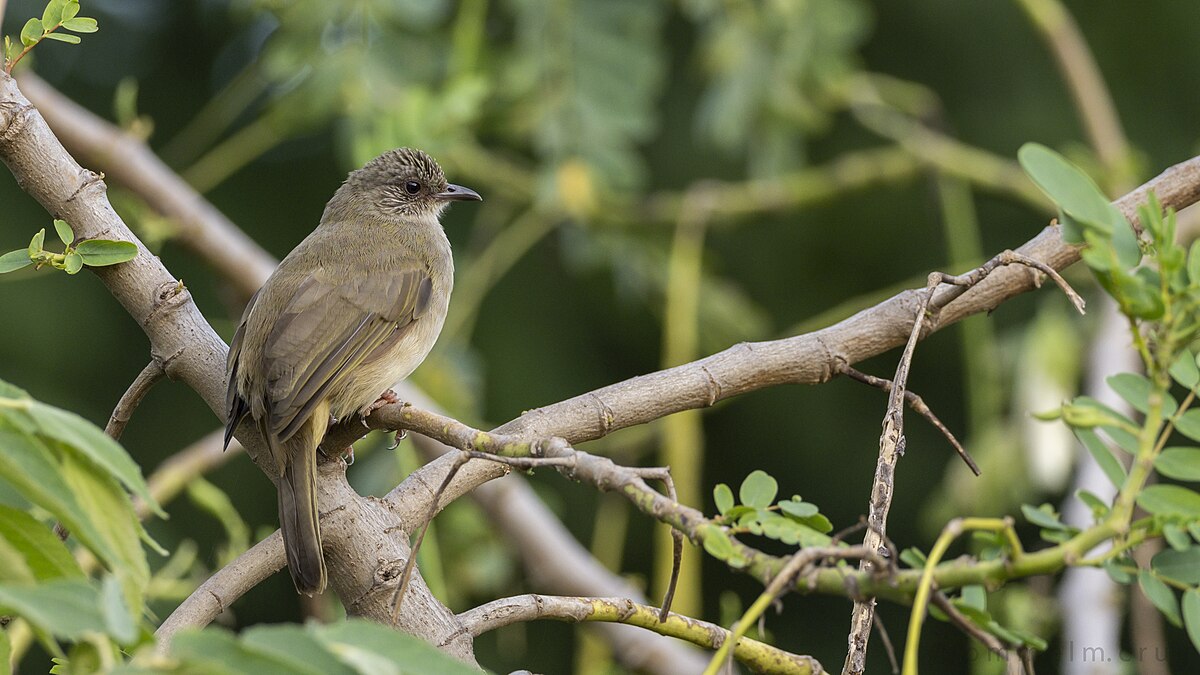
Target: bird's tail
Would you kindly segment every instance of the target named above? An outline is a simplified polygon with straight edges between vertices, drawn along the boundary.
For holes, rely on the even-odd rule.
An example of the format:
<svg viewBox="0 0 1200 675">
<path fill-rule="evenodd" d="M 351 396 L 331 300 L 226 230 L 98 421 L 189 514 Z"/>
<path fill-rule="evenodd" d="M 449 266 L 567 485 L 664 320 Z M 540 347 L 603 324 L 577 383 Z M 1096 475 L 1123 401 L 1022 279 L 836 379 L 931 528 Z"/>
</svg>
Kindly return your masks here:
<svg viewBox="0 0 1200 675">
<path fill-rule="evenodd" d="M 304 425 L 293 437 L 284 442 L 284 456 L 288 458 L 278 484 L 278 506 L 280 523 L 288 565 L 297 592 L 308 595 L 322 593 L 326 586 L 327 572 L 323 556 L 315 486 L 316 448 L 319 438 L 314 439 L 314 425 L 310 423 Z"/>
</svg>

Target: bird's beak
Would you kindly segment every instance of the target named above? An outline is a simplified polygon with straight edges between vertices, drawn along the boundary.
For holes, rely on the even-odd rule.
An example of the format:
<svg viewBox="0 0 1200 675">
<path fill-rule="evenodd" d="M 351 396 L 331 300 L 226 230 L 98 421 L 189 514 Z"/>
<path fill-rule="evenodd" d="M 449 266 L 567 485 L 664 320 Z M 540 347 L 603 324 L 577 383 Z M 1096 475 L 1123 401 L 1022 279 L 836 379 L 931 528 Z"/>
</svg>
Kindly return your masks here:
<svg viewBox="0 0 1200 675">
<path fill-rule="evenodd" d="M 445 201 L 482 201 L 482 197 L 477 192 L 465 187 L 453 184 L 447 184 L 445 190 L 435 195 L 439 199 Z"/>
</svg>

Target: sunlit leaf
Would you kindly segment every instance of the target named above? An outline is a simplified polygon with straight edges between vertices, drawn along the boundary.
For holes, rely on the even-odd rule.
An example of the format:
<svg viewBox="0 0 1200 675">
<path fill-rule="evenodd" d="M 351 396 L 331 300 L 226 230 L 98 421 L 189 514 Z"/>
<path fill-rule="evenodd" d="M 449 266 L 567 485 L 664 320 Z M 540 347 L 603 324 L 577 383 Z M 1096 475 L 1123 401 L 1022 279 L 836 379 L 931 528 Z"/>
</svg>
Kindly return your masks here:
<svg viewBox="0 0 1200 675">
<path fill-rule="evenodd" d="M 98 29 L 98 25 L 96 19 L 87 17 L 79 17 L 77 16 L 63 22 L 63 27 L 74 32 L 81 33 L 95 33 Z"/>
<path fill-rule="evenodd" d="M 36 43 L 42 36 L 44 32 L 42 22 L 36 18 L 30 18 L 24 25 L 21 31 L 20 36 L 22 43 L 27 47 Z"/>
<path fill-rule="evenodd" d="M 60 41 L 71 44 L 80 44 L 82 39 L 78 36 L 70 34 L 57 32 L 49 33 L 44 37 L 53 40 Z"/>
<path fill-rule="evenodd" d="M 74 240 L 74 233 L 68 222 L 58 219 L 54 219 L 53 224 L 57 235 L 65 245 L 70 245 Z"/>
<path fill-rule="evenodd" d="M 84 574 L 75 559 L 65 545 L 51 529 L 25 512 L 11 507 L 0 505 L 0 537 L 20 552 L 29 569 L 38 580 L 45 580 L 57 578 L 83 578 Z"/>
</svg>

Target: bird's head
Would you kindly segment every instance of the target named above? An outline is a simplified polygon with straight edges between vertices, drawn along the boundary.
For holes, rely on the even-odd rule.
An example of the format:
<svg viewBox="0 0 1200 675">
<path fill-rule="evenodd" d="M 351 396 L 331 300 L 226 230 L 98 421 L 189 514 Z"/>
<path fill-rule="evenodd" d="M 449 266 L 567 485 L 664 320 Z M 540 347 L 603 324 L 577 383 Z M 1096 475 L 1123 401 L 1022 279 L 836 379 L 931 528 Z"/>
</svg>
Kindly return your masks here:
<svg viewBox="0 0 1200 675">
<path fill-rule="evenodd" d="M 347 186 L 356 192 L 365 196 L 384 210 L 408 217 L 436 216 L 452 201 L 474 200 L 481 201 L 480 195 L 471 189 L 448 183 L 441 168 L 434 159 L 424 152 L 413 148 L 400 148 L 386 152 L 350 174 L 347 180 Z"/>
</svg>

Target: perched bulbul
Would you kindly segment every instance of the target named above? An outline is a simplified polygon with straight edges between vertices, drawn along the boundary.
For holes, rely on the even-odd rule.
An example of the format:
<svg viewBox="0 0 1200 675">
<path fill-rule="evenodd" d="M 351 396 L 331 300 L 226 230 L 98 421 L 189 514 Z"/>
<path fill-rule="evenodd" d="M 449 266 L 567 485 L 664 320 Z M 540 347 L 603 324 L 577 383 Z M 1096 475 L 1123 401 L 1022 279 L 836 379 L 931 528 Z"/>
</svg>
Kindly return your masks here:
<svg viewBox="0 0 1200 675">
<path fill-rule="evenodd" d="M 318 227 L 287 256 L 250 301 L 233 338 L 227 362 L 228 375 L 226 446 L 241 420 L 249 414 L 266 440 L 275 473 L 280 524 L 290 573 L 299 594 L 322 593 L 327 583 L 315 490 L 316 453 L 331 421 L 369 413 L 374 402 L 395 383 L 408 376 L 430 353 L 446 317 L 453 280 L 453 262 L 449 243 L 438 218 L 450 201 L 482 199 L 474 190 L 447 183 L 441 167 L 425 152 L 404 148 L 387 152 L 352 173 L 327 204 Z"/>
</svg>

